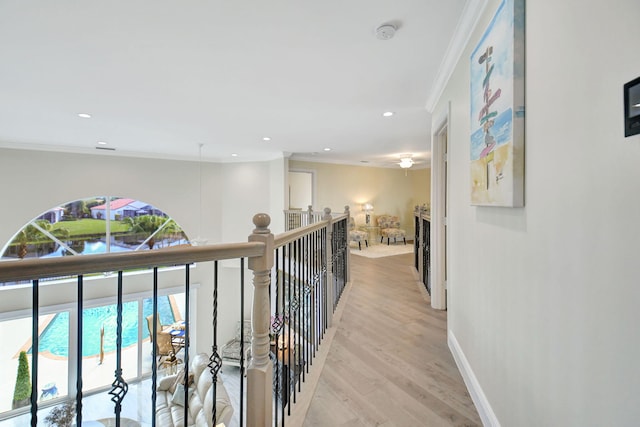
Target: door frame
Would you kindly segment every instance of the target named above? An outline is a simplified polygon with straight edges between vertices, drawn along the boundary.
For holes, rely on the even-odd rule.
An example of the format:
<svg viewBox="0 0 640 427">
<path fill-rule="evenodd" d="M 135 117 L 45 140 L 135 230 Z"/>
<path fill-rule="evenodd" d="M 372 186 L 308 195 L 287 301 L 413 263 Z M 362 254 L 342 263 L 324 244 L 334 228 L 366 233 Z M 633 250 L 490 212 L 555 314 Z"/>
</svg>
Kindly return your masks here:
<svg viewBox="0 0 640 427">
<path fill-rule="evenodd" d="M 431 234 L 430 238 L 431 244 L 430 252 L 431 272 L 432 276 L 431 285 L 431 304 L 434 309 L 445 310 L 447 307 L 445 278 L 448 277 L 446 269 L 447 235 L 446 222 L 447 184 L 449 172 L 445 148 L 448 140 L 449 118 L 452 104 L 448 103 L 445 112 L 432 121 L 434 130 L 431 137 L 432 146 L 431 207 Z"/>
<path fill-rule="evenodd" d="M 290 209 L 290 186 L 289 173 L 306 173 L 311 175 L 311 205 L 314 210 L 319 210 L 323 209 L 315 206 L 316 200 L 317 187 L 316 176 L 316 171 L 312 169 L 293 168 L 289 168 L 287 174 L 287 205 L 286 209 Z M 308 206 L 301 206 L 302 210 L 307 210 Z"/>
</svg>

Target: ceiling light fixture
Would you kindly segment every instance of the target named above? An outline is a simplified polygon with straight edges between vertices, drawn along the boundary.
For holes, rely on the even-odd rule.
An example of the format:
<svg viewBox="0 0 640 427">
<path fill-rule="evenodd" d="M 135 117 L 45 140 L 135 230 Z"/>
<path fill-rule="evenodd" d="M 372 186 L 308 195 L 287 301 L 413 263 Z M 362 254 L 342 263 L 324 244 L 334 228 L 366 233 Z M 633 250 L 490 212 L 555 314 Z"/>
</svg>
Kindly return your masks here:
<svg viewBox="0 0 640 427">
<path fill-rule="evenodd" d="M 80 113 L 77 115 L 81 118 L 91 118 L 92 116 L 90 114 L 86 113 Z"/>
<path fill-rule="evenodd" d="M 400 161 L 399 166 L 404 169 L 410 168 L 413 166 L 414 162 L 411 157 L 404 157 L 400 159 Z"/>
<path fill-rule="evenodd" d="M 107 142 L 103 141 L 98 141 L 97 144 L 100 145 L 107 145 Z"/>
<path fill-rule="evenodd" d="M 263 140 L 265 141 L 269 141 L 272 139 L 269 137 L 263 137 Z"/>
<path fill-rule="evenodd" d="M 387 40 L 391 39 L 395 35 L 396 29 L 395 25 L 389 24 L 383 24 L 378 27 L 375 31 L 376 37 L 380 40 Z"/>
<path fill-rule="evenodd" d="M 383 115 L 385 117 L 390 117 L 394 115 L 395 113 L 391 111 L 386 111 L 388 112 L 384 112 Z"/>
<path fill-rule="evenodd" d="M 327 148 L 329 147 L 323 149 L 325 150 L 323 151 L 327 152 L 331 151 L 331 148 Z"/>
<path fill-rule="evenodd" d="M 238 157 L 238 154 L 236 153 L 232 153 L 231 156 L 234 157 Z"/>
</svg>

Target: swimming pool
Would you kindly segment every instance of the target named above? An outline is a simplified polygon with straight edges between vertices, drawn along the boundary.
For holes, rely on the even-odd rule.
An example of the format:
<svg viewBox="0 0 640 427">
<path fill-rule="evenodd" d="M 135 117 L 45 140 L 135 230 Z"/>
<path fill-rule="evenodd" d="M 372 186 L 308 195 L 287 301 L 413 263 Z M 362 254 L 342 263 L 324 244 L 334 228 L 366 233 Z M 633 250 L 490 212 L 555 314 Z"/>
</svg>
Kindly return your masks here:
<svg viewBox="0 0 640 427">
<path fill-rule="evenodd" d="M 83 357 L 89 357 L 98 355 L 100 350 L 100 329 L 104 325 L 104 353 L 116 350 L 116 304 L 112 305 L 83 309 L 83 344 L 82 349 Z M 56 314 L 41 334 L 39 340 L 39 353 L 48 352 L 55 356 L 68 357 L 69 312 L 61 312 Z M 122 342 L 123 348 L 136 344 L 138 339 L 138 301 L 123 303 Z M 170 324 L 176 322 L 168 296 L 158 297 L 158 313 L 162 324 Z M 143 299 L 143 319 L 153 313 L 153 303 L 151 298 Z M 142 339 L 148 338 L 149 334 L 146 324 L 143 324 L 142 333 Z"/>
</svg>

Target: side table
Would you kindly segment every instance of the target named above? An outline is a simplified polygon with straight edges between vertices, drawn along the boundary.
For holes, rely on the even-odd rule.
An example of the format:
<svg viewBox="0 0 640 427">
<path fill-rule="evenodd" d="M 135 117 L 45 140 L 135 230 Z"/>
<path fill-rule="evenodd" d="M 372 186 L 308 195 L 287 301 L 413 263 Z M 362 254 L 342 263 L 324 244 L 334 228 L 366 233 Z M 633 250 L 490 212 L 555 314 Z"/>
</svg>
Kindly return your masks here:
<svg viewBox="0 0 640 427">
<path fill-rule="evenodd" d="M 169 358 L 164 358 L 160 364 L 161 368 L 165 370 L 170 374 L 175 374 L 178 370 L 177 368 L 180 363 L 181 365 L 182 361 L 181 360 L 174 356 L 173 359 Z"/>
<path fill-rule="evenodd" d="M 379 236 L 380 228 L 379 226 L 365 225 L 357 227 L 359 230 L 364 231 L 368 233 L 368 244 L 371 245 L 379 243 L 377 237 Z"/>
</svg>

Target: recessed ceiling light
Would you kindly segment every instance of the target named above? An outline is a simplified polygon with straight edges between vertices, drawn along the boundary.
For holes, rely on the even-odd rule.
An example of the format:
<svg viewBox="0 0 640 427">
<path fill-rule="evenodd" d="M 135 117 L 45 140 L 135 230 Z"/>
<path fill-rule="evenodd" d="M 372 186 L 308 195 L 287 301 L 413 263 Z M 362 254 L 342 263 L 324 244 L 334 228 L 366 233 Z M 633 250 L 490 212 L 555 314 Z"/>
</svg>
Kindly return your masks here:
<svg viewBox="0 0 640 427">
<path fill-rule="evenodd" d="M 98 141 L 97 144 L 100 145 L 107 145 L 107 142 L 103 141 Z"/>
<path fill-rule="evenodd" d="M 269 137 L 263 137 L 263 140 L 265 141 L 269 141 L 272 139 Z"/>
<path fill-rule="evenodd" d="M 388 112 L 384 112 L 383 115 L 385 117 L 390 117 L 394 115 L 395 113 L 391 111 L 386 111 Z"/>
<path fill-rule="evenodd" d="M 77 115 L 81 118 L 91 118 L 91 115 L 87 113 L 80 113 Z"/>
<path fill-rule="evenodd" d="M 633 106 L 634 107 L 640 107 L 640 103 L 638 103 Z"/>
<path fill-rule="evenodd" d="M 329 147 L 325 148 L 324 149 L 325 152 L 331 151 L 331 148 L 327 148 Z"/>
<path fill-rule="evenodd" d="M 234 157 L 238 157 L 238 154 L 236 153 L 232 153 L 231 156 Z"/>
</svg>

